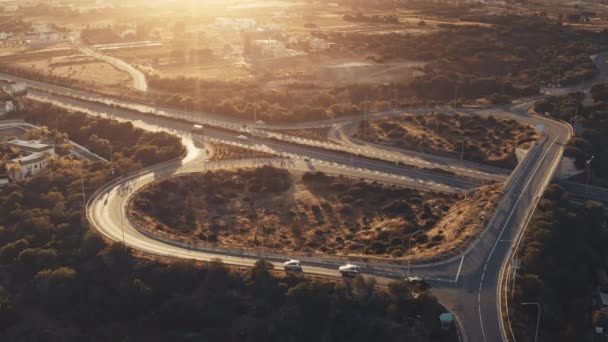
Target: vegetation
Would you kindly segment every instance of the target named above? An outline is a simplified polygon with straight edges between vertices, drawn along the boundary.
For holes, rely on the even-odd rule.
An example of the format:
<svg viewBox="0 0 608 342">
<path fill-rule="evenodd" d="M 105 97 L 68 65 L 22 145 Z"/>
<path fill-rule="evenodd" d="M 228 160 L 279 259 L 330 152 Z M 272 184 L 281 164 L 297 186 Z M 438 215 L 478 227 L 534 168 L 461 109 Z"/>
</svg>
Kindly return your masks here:
<svg viewBox="0 0 608 342">
<path fill-rule="evenodd" d="M 165 238 L 194 244 L 222 246 L 235 249 L 279 249 L 293 253 L 315 253 L 366 258 L 437 258 L 464 245 L 482 229 L 486 218 L 490 217 L 500 192 L 498 187 L 491 186 L 479 189 L 463 200 L 459 195 L 418 191 L 396 186 L 330 176 L 320 172 L 297 175 L 284 170 L 266 166 L 261 168 L 230 171 L 216 171 L 182 176 L 153 183 L 139 190 L 133 198 L 129 212 L 132 218 L 141 228 Z M 422 230 L 413 241 L 409 243 L 410 234 Z"/>
<path fill-rule="evenodd" d="M 90 194 L 110 178 L 109 165 L 100 163 L 88 163 L 61 158 L 52 160 L 46 172 L 0 189 L 0 341 L 128 340 L 190 340 L 194 339 L 254 341 L 288 340 L 293 341 L 329 340 L 368 341 L 372 339 L 390 340 L 439 341 L 455 340 L 454 331 L 440 330 L 438 319 L 441 308 L 425 289 L 401 282 L 392 282 L 386 291 L 378 289 L 374 281 L 358 277 L 350 282 L 325 282 L 293 276 L 277 277 L 266 262 L 261 261 L 253 268 L 245 272 L 230 271 L 217 261 L 203 265 L 190 262 L 163 262 L 138 258 L 120 245 L 107 243 L 97 234 L 89 230 L 83 212 L 82 184 L 85 194 Z M 273 180 L 267 186 L 277 186 Z"/>
<path fill-rule="evenodd" d="M 539 138 L 539 134 L 533 127 L 522 124 L 514 120 L 497 119 L 490 116 L 485 117 L 472 115 L 449 115 L 442 113 L 433 113 L 426 115 L 405 114 L 395 118 L 366 122 L 362 122 L 353 136 L 358 139 L 384 145 L 435 154 L 444 155 L 460 158 L 461 154 L 464 159 L 493 165 L 506 168 L 514 168 L 517 164 L 515 153 L 515 148 L 527 148 Z"/>
<path fill-rule="evenodd" d="M 94 118 L 84 113 L 68 111 L 49 104 L 32 101 L 25 106 L 25 110 L 21 114 L 26 121 L 34 124 L 44 126 L 67 133 L 70 139 L 89 148 L 93 152 L 109 160 L 111 151 L 115 169 L 120 174 L 126 173 L 167 160 L 179 157 L 183 150 L 180 139 L 165 132 L 154 133 L 133 127 L 132 123 L 100 118 Z"/>
<path fill-rule="evenodd" d="M 608 186 L 608 102 L 605 95 L 606 84 L 598 84 L 591 89 L 591 96 L 594 101 L 589 104 L 584 104 L 585 97 L 584 93 L 572 93 L 560 96 L 550 96 L 536 103 L 534 109 L 539 112 L 574 124 L 576 136 L 569 141 L 565 150 L 565 155 L 575 158 L 577 167 L 581 170 L 587 166 L 586 162 L 593 157 L 591 164 L 591 182 L 601 186 Z M 586 182 L 586 175 L 580 175 L 578 181 Z"/>
<path fill-rule="evenodd" d="M 492 26 L 470 26 L 444 25 L 439 32 L 424 35 L 396 34 L 379 35 L 370 40 L 368 34 L 334 33 L 328 38 L 349 49 L 358 49 L 362 47 L 374 54 L 373 59 L 380 61 L 403 59 L 428 62 L 425 73 L 410 84 L 394 85 L 404 97 L 414 96 L 430 100 L 475 99 L 485 97 L 496 103 L 501 102 L 508 98 L 537 94 L 539 84 L 559 83 L 563 85 L 579 82 L 594 75 L 597 71 L 588 56 L 599 52 L 598 33 L 576 30 L 543 17 L 525 16 L 489 16 L 476 18 L 476 21 L 487 22 Z M 370 98 L 377 98 L 370 93 Z"/>
<path fill-rule="evenodd" d="M 213 143 L 209 146 L 211 146 L 212 153 L 210 159 L 212 161 L 233 160 L 237 159 L 264 158 L 278 158 L 279 156 L 274 153 L 256 150 L 251 149 L 234 145 L 227 144 L 221 143 Z"/>
<path fill-rule="evenodd" d="M 539 302 L 542 306 L 539 339 L 550 341 L 578 341 L 591 333 L 591 305 L 594 288 L 595 270 L 605 266 L 607 254 L 605 246 L 608 241 L 607 219 L 601 204 L 593 202 L 575 205 L 568 199 L 568 195 L 558 185 L 551 185 L 546 191 L 529 226 L 518 254 L 522 264 L 517 274 L 515 293 L 510 305 L 512 323 L 518 340 L 531 339 L 534 334 L 537 311 L 534 307 L 524 307 L 518 304 L 524 302 Z"/>
</svg>

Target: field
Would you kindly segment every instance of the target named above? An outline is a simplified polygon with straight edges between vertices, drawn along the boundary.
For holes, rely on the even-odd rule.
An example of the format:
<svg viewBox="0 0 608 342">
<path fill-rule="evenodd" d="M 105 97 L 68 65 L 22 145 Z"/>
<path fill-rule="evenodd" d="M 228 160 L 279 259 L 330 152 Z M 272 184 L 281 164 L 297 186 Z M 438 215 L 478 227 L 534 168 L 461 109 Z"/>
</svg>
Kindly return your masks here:
<svg viewBox="0 0 608 342">
<path fill-rule="evenodd" d="M 465 115 L 448 115 L 440 113 L 435 113 L 427 115 L 419 115 L 405 114 L 397 118 L 368 121 L 367 131 L 363 121 L 354 134 L 354 138 L 382 145 L 460 158 L 463 151 L 465 161 L 469 160 L 511 169 L 518 164 L 514 152 L 516 148 L 528 149 L 533 142 L 539 139 L 540 133 L 530 126 L 511 120 L 505 120 L 488 117 Z"/>
<path fill-rule="evenodd" d="M 405 188 L 340 177 L 331 177 L 321 173 L 293 173 L 269 167 L 256 169 L 243 169 L 236 171 L 218 171 L 180 177 L 162 181 L 146 187 L 136 194 L 130 205 L 130 215 L 140 226 L 155 233 L 196 244 L 209 244 L 227 247 L 251 249 L 263 247 L 290 253 L 319 253 L 331 255 L 386 258 L 397 260 L 410 256 L 408 250 L 410 234 L 422 230 L 412 241 L 412 251 L 415 257 L 433 257 L 460 248 L 480 231 L 487 217 L 491 215 L 500 190 L 497 186 L 482 188 L 465 199 L 458 195 L 417 191 Z"/>
<path fill-rule="evenodd" d="M 77 50 L 68 48 L 66 49 L 39 51 L 31 51 L 8 56 L 0 57 L 0 65 L 4 65 L 23 70 L 29 73 L 35 73 L 47 76 L 53 76 L 70 79 L 75 81 L 81 85 L 86 85 L 94 88 L 98 91 L 103 91 L 116 92 L 129 86 L 132 81 L 128 74 L 115 68 L 111 65 L 82 54 Z"/>
</svg>

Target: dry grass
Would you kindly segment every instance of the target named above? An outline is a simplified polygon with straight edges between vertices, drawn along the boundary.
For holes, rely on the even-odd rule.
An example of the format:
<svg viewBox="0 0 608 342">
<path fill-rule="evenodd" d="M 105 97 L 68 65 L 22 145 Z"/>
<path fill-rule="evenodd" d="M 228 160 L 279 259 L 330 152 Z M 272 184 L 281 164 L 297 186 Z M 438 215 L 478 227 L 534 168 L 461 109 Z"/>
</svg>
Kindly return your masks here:
<svg viewBox="0 0 608 342">
<path fill-rule="evenodd" d="M 479 213 L 485 211 L 490 218 L 501 189 L 497 186 L 482 188 L 465 200 L 456 195 L 417 191 L 395 186 L 315 174 L 291 174 L 283 170 L 268 168 L 261 179 L 258 171 L 251 169 L 239 170 L 235 172 L 223 171 L 181 177 L 148 186 L 136 195 L 130 210 L 131 214 L 140 225 L 169 237 L 197 244 L 208 244 L 234 248 L 257 249 L 261 247 L 292 253 L 318 253 L 330 255 L 404 259 L 407 252 L 410 234 L 418 230 L 423 230 L 412 242 L 414 257 L 433 257 L 460 248 L 483 228 Z M 157 196 L 162 196 L 171 208 L 155 206 Z"/>
<path fill-rule="evenodd" d="M 232 145 L 220 143 L 210 143 L 213 152 L 210 159 L 211 161 L 232 160 L 238 159 L 257 158 L 277 158 L 278 156 L 272 153 L 254 150 Z"/>
<path fill-rule="evenodd" d="M 374 121 L 369 121 L 366 134 L 363 122 L 353 136 L 358 139 L 384 145 L 435 154 L 459 157 L 462 150 L 462 146 L 465 136 L 464 159 L 507 168 L 513 168 L 517 163 L 514 152 L 516 148 L 529 148 L 532 143 L 540 138 L 540 133 L 530 126 L 511 120 L 507 120 L 471 115 L 449 115 L 437 113 L 424 115 L 405 114 L 397 118 Z"/>
</svg>

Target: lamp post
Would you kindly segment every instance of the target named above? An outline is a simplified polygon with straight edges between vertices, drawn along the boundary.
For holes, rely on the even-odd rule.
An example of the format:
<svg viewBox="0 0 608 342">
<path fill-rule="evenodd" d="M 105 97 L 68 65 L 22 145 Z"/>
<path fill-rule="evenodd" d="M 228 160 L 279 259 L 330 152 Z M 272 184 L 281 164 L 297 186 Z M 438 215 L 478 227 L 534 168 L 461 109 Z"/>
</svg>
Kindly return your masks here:
<svg viewBox="0 0 608 342">
<path fill-rule="evenodd" d="M 521 305 L 536 305 L 538 309 L 537 317 L 537 321 L 536 328 L 535 337 L 534 341 L 537 342 L 538 336 L 539 327 L 540 323 L 541 309 L 541 304 L 537 302 L 522 302 Z"/>
<path fill-rule="evenodd" d="M 591 156 L 591 158 L 590 159 L 586 161 L 587 175 L 586 185 L 585 194 L 586 195 L 588 194 L 588 190 L 590 185 L 590 179 L 591 163 L 595 157 L 596 156 Z"/>
<path fill-rule="evenodd" d="M 416 231 L 410 235 L 408 245 L 408 253 L 410 253 L 410 257 L 408 258 L 407 271 L 407 275 L 409 278 L 410 272 L 410 267 L 412 254 L 411 249 L 411 242 L 414 236 L 417 234 L 422 232 L 422 230 L 418 230 Z"/>
<path fill-rule="evenodd" d="M 113 156 L 112 143 L 111 140 L 109 144 L 110 153 L 110 157 L 111 175 L 113 179 L 114 177 L 113 158 Z"/>
<path fill-rule="evenodd" d="M 468 137 L 465 136 L 463 140 L 463 142 L 461 148 L 461 163 L 463 166 L 464 162 L 464 147 L 466 142 L 468 138 Z"/>
</svg>

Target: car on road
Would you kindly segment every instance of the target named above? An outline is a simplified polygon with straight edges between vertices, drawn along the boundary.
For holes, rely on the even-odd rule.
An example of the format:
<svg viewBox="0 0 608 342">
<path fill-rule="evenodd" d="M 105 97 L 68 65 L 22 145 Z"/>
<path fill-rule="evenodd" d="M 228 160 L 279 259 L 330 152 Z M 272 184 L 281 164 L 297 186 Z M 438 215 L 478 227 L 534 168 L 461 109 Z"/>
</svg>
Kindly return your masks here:
<svg viewBox="0 0 608 342">
<path fill-rule="evenodd" d="M 307 157 L 305 157 L 304 160 L 306 162 L 310 162 L 310 159 Z"/>
<path fill-rule="evenodd" d="M 247 136 L 243 135 L 239 135 L 238 134 L 237 139 L 243 140 L 247 140 L 248 139 Z"/>
<path fill-rule="evenodd" d="M 266 123 L 262 120 L 258 120 L 257 119 L 256 124 L 263 125 Z"/>
<path fill-rule="evenodd" d="M 339 271 L 343 277 L 355 276 L 356 275 L 360 273 L 359 267 L 356 265 L 351 264 L 347 264 L 339 267 Z"/>
<path fill-rule="evenodd" d="M 192 126 L 192 131 L 195 132 L 202 132 L 204 128 L 203 125 L 199 124 L 196 124 Z"/>
<path fill-rule="evenodd" d="M 419 277 L 415 276 L 411 276 L 404 279 L 407 282 L 419 282 L 423 281 L 423 279 Z"/>
<path fill-rule="evenodd" d="M 286 272 L 291 271 L 301 272 L 302 271 L 302 267 L 300 261 L 298 260 L 292 259 L 283 263 L 283 266 Z"/>
</svg>

